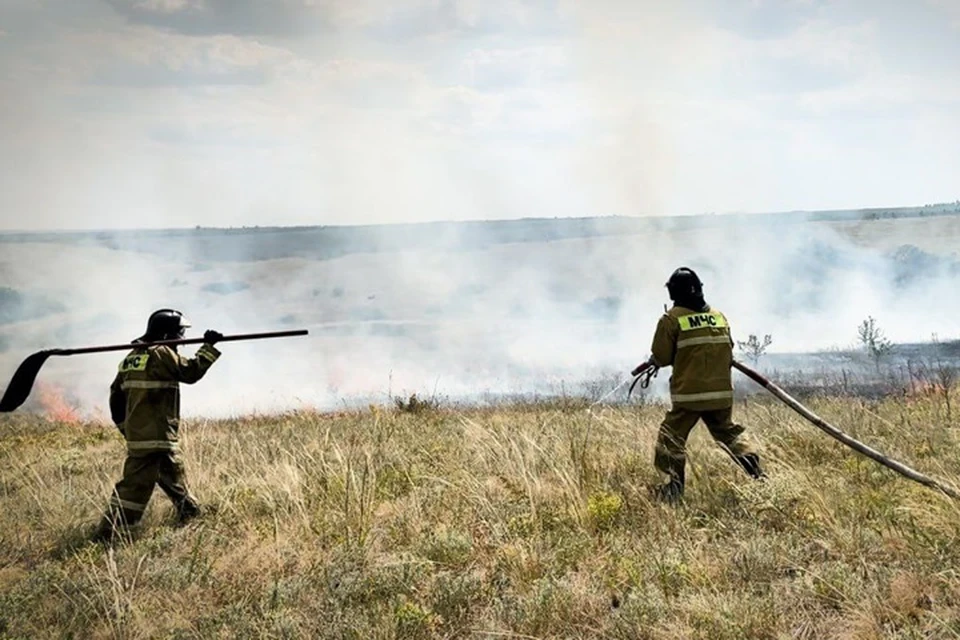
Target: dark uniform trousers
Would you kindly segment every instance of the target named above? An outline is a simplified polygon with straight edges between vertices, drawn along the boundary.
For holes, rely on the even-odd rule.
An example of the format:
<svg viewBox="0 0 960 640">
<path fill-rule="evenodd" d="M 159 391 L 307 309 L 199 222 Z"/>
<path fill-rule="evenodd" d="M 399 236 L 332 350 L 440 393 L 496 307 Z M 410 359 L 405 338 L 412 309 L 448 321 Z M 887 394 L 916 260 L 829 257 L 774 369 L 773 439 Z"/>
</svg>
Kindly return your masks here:
<svg viewBox="0 0 960 640">
<path fill-rule="evenodd" d="M 666 415 L 661 425 L 655 451 L 655 467 L 661 472 L 682 483 L 685 476 L 684 472 L 686 460 L 686 443 L 690 433 L 699 420 L 703 420 L 713 438 L 727 450 L 730 455 L 736 459 L 754 452 L 743 437 L 744 428 L 732 421 L 732 407 L 714 410 L 696 410 L 673 407 Z"/>
<path fill-rule="evenodd" d="M 128 455 L 125 461 L 122 478 L 116 483 L 105 519 L 107 524 L 114 526 L 134 526 L 140 521 L 157 484 L 173 503 L 181 520 L 189 518 L 197 514 L 199 510 L 196 500 L 190 493 L 186 483 L 186 476 L 181 454 L 176 451 L 160 451 L 134 456 Z"/>
</svg>

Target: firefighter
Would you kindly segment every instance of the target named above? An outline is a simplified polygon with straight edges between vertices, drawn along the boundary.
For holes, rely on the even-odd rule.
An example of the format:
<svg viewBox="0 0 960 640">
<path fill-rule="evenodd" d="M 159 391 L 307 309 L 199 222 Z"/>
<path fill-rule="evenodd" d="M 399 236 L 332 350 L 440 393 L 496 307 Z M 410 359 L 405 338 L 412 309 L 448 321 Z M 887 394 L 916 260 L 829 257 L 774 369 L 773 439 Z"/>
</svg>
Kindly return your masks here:
<svg viewBox="0 0 960 640">
<path fill-rule="evenodd" d="M 138 343 L 153 342 L 183 338 L 185 329 L 191 326 L 179 310 L 159 309 L 148 318 L 146 334 L 133 341 L 134 348 L 120 363 L 117 374 L 110 388 L 109 402 L 112 419 L 126 440 L 127 452 L 122 477 L 116 484 L 106 511 L 94 535 L 94 540 L 105 541 L 112 539 L 120 530 L 138 525 L 157 484 L 174 504 L 180 524 L 200 515 L 200 507 L 188 488 L 179 441 L 180 383 L 193 384 L 202 378 L 221 354 L 214 346 L 223 336 L 212 329 L 205 332 L 204 341 L 193 358 L 186 358 L 178 354 L 176 346 L 159 345 L 137 348 Z"/>
<path fill-rule="evenodd" d="M 751 477 L 758 479 L 765 477 L 758 456 L 743 437 L 744 428 L 732 421 L 733 393 L 731 369 L 733 358 L 733 343 L 727 318 L 705 302 L 701 281 L 692 269 L 682 267 L 673 272 L 666 284 L 670 298 L 674 304 L 659 320 L 652 343 L 652 355 L 649 361 L 637 367 L 632 374 L 637 375 L 648 363 L 658 367 L 673 366 L 670 384 L 672 406 L 661 424 L 656 445 L 654 465 L 666 478 L 666 482 L 655 489 L 655 498 L 672 504 L 682 497 L 685 485 L 686 441 L 693 427 L 702 419 L 712 436 Z"/>
</svg>

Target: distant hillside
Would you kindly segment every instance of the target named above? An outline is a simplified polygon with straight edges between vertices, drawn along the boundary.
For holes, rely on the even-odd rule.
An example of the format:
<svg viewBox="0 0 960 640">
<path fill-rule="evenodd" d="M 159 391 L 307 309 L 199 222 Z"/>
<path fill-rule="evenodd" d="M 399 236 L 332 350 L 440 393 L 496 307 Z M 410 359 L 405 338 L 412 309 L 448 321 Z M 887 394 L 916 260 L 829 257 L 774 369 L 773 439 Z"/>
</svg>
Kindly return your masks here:
<svg viewBox="0 0 960 640">
<path fill-rule="evenodd" d="M 642 234 L 663 230 L 687 230 L 700 228 L 792 224 L 811 222 L 860 222 L 960 215 L 960 201 L 918 207 L 759 214 L 738 214 L 653 217 L 533 218 L 514 220 L 396 224 L 392 225 L 212 228 L 54 233 L 20 233 L 0 234 L 0 242 L 42 242 L 69 243 L 158 254 L 174 259 L 189 260 L 202 255 L 206 261 L 250 261 L 295 257 L 324 260 L 351 254 L 407 250 L 479 250 L 500 244 L 551 241 L 602 236 Z"/>
</svg>

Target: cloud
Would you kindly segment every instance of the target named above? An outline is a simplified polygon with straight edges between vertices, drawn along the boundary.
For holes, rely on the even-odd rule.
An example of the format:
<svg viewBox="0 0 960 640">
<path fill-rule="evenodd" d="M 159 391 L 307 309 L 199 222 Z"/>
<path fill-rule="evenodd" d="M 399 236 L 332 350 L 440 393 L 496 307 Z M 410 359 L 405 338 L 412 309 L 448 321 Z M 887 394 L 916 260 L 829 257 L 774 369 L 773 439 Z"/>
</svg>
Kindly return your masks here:
<svg viewBox="0 0 960 640">
<path fill-rule="evenodd" d="M 727 2 L 734 18 L 709 5 L 615 0 L 565 1 L 390 0 L 237 2 L 49 0 L 0 8 L 0 23 L 9 34 L 0 40 L 0 139 L 6 152 L 0 162 L 0 210 L 39 212 L 30 223 L 56 227 L 66 211 L 85 226 L 131 225 L 130 210 L 152 211 L 152 226 L 271 222 L 286 224 L 603 213 L 672 213 L 897 204 L 952 198 L 960 152 L 945 143 L 957 133 L 956 34 L 943 17 L 950 6 L 870 7 L 859 0 L 841 3 Z M 910 158 L 937 158 L 937 165 L 922 167 Z M 11 212 L 2 225 L 20 224 Z"/>
<path fill-rule="evenodd" d="M 323 5 L 307 0 L 106 0 L 115 10 L 129 21 L 194 36 L 226 34 L 250 36 L 301 36 L 324 31 L 330 28 L 328 13 Z"/>
<path fill-rule="evenodd" d="M 283 66 L 297 63 L 296 56 L 287 50 L 231 35 L 221 35 L 198 39 L 176 34 L 158 33 L 140 28 L 130 28 L 107 37 L 72 37 L 70 46 L 82 49 L 97 47 L 100 54 L 98 63 L 87 81 L 94 85 L 138 87 L 177 86 L 263 85 L 268 83 Z"/>
<path fill-rule="evenodd" d="M 333 37 L 345 30 L 360 28 L 375 36 L 393 39 L 442 35 L 497 35 L 506 33 L 553 34 L 560 32 L 566 24 L 558 0 L 411 0 L 401 3 L 384 0 L 245 0 L 107 0 L 117 13 L 132 22 L 195 36 L 230 34 L 248 36 L 299 37 L 323 35 Z"/>
<path fill-rule="evenodd" d="M 379 0 L 358 0 L 358 5 L 365 8 L 363 21 L 369 33 L 383 39 L 400 41 L 423 38 L 486 37 L 506 38 L 520 36 L 527 38 L 540 38 L 561 35 L 575 29 L 565 2 L 558 0 L 413 0 L 401 4 Z"/>
<path fill-rule="evenodd" d="M 786 36 L 762 40 L 755 40 L 719 35 L 720 46 L 716 47 L 717 53 L 705 67 L 703 87 L 715 95 L 725 97 L 738 96 L 749 97 L 802 95 L 852 85 L 877 66 L 872 53 L 876 30 L 869 23 L 845 26 L 838 26 L 826 21 L 811 21 Z"/>
<path fill-rule="evenodd" d="M 809 21 L 817 17 L 821 10 L 828 2 L 824 0 L 695 0 L 694 5 L 710 16 L 711 20 L 716 26 L 731 31 L 739 36 L 753 40 L 779 39 L 791 35 L 801 28 Z"/>
<path fill-rule="evenodd" d="M 465 84 L 481 90 L 499 90 L 519 88 L 537 88 L 567 80 L 571 77 L 568 55 L 562 46 L 539 46 L 508 49 L 474 49 L 465 56 L 461 63 L 461 75 L 465 80 Z"/>
<path fill-rule="evenodd" d="M 928 2 L 941 11 L 947 16 L 949 22 L 953 29 L 960 30 L 960 5 L 953 0 L 928 0 Z"/>
</svg>

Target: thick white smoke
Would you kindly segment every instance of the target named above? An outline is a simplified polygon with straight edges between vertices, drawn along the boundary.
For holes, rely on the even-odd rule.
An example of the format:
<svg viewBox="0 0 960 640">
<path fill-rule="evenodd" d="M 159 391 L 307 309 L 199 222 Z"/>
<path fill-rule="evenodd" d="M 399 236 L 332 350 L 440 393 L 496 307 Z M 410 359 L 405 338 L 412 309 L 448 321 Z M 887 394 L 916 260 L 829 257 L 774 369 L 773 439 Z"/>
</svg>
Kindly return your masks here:
<svg viewBox="0 0 960 640">
<path fill-rule="evenodd" d="M 224 346 L 225 355 L 205 381 L 184 391 L 185 414 L 221 415 L 374 400 L 415 392 L 473 398 L 569 389 L 584 381 L 616 379 L 645 356 L 666 295 L 662 285 L 674 267 L 687 264 L 702 273 L 709 301 L 730 316 L 736 336 L 772 333 L 775 351 L 794 352 L 850 346 L 864 317 L 874 315 L 892 340 L 910 341 L 957 335 L 945 318 L 954 313 L 956 217 L 826 224 L 764 219 L 692 226 L 685 217 L 643 225 L 613 217 L 685 213 L 785 201 L 796 207 L 822 201 L 896 197 L 891 206 L 954 183 L 956 112 L 923 112 L 907 141 L 876 131 L 897 154 L 869 154 L 858 139 L 841 155 L 843 124 L 847 102 L 886 102 L 891 81 L 870 75 L 848 94 L 816 89 L 826 66 L 856 75 L 879 54 L 869 34 L 830 27 L 808 3 L 795 3 L 796 33 L 782 41 L 739 36 L 716 20 L 780 18 L 777 7 L 736 2 L 736 12 L 718 11 L 713 3 L 432 0 L 169 2 L 55 0 L 0 10 L 0 143 L 0 215 L 3 228 L 99 228 L 391 223 L 357 229 L 158 233 L 107 232 L 81 237 L 28 238 L 0 243 L 0 365 L 9 373 L 33 349 L 125 342 L 141 334 L 146 317 L 155 307 L 180 307 L 196 325 L 229 333 L 307 327 L 310 337 Z M 40 379 L 62 383 L 90 411 L 102 410 L 119 354 L 51 359 Z M 784 69 L 805 71 L 814 89 L 766 85 Z M 947 105 L 952 85 L 930 75 L 917 89 Z M 543 221 L 408 226 L 412 220 L 483 220 L 527 217 Z M 824 115 L 824 130 L 800 123 L 811 114 Z M 925 253 L 890 253 L 910 244 Z M 839 171 L 856 159 L 857 172 Z"/>
<path fill-rule="evenodd" d="M 955 286 L 958 269 L 939 241 L 923 234 L 933 224 L 949 232 L 957 217 L 900 220 L 895 228 L 904 246 L 912 239 L 922 246 L 912 253 L 868 246 L 875 222 L 843 223 L 748 221 L 690 227 L 688 219 L 661 219 L 642 232 L 607 235 L 616 219 L 583 220 L 579 237 L 536 241 L 571 221 L 458 226 L 397 228 L 356 229 L 354 239 L 339 241 L 360 251 L 328 259 L 338 246 L 321 231 L 202 232 L 148 238 L 119 234 L 109 239 L 114 248 L 57 243 L 6 243 L 1 261 L 5 285 L 30 297 L 39 318 L 32 319 L 30 305 L 21 306 L 21 321 L 3 325 L 4 369 L 9 372 L 33 349 L 125 342 L 140 334 L 149 311 L 166 305 L 182 309 L 195 325 L 194 336 L 211 327 L 227 333 L 307 327 L 310 337 L 223 345 L 224 356 L 207 379 L 185 392 L 185 414 L 227 415 L 301 407 L 331 408 L 345 402 L 388 401 L 392 395 L 414 393 L 471 399 L 522 393 L 571 391 L 590 381 L 619 377 L 647 355 L 653 328 L 667 298 L 663 285 L 671 270 L 684 264 L 700 271 L 709 302 L 729 315 L 736 338 L 772 333 L 777 352 L 806 352 L 854 346 L 858 324 L 871 314 L 894 341 L 927 341 L 933 333 L 948 341 L 957 331 L 943 320 L 960 311 L 960 303 L 941 293 Z M 105 409 L 106 391 L 120 354 L 52 359 L 40 377 L 63 385 L 90 410 Z M 411 234 L 397 250 L 384 248 L 391 235 Z M 503 234 L 528 224 L 523 242 Z M 296 249 L 305 234 L 318 246 Z M 253 249 L 268 259 L 247 259 Z M 140 243 L 150 251 L 124 249 Z"/>
</svg>

